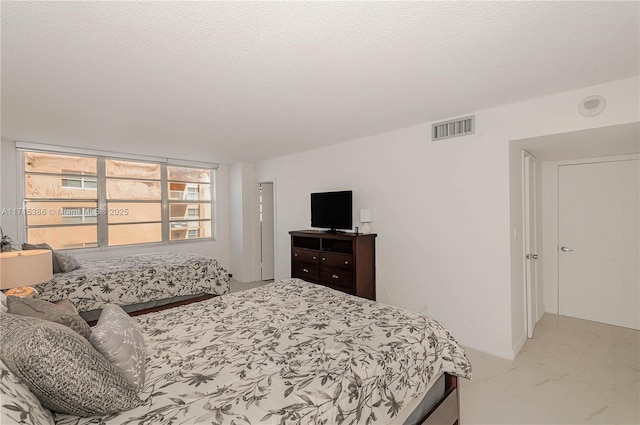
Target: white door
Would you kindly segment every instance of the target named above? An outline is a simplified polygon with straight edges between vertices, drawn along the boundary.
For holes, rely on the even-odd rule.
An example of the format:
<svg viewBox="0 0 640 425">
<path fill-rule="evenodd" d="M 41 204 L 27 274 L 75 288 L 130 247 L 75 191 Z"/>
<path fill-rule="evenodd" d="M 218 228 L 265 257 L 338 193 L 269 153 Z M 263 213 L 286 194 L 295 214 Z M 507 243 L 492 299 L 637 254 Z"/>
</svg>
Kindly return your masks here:
<svg viewBox="0 0 640 425">
<path fill-rule="evenodd" d="M 536 222 L 535 157 L 526 151 L 523 151 L 523 206 L 524 250 L 525 256 L 524 260 L 526 308 L 527 332 L 528 338 L 532 338 L 538 315 L 538 261 L 536 234 Z"/>
<path fill-rule="evenodd" d="M 566 315 L 636 329 L 640 329 L 640 176 L 639 160 L 627 160 L 559 166 L 559 314 Z"/>
<path fill-rule="evenodd" d="M 261 256 L 260 260 L 261 266 L 261 280 L 270 280 L 274 278 L 274 202 L 273 183 L 260 183 L 258 192 L 259 196 L 259 217 L 261 244 Z"/>
</svg>

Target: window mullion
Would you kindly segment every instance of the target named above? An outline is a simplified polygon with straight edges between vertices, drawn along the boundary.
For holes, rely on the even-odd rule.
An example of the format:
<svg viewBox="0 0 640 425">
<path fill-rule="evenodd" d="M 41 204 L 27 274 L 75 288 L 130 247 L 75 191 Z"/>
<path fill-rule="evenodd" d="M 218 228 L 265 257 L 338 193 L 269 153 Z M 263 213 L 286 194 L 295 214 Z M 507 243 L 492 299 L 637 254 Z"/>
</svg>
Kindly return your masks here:
<svg viewBox="0 0 640 425">
<path fill-rule="evenodd" d="M 98 193 L 97 191 L 98 199 L 97 224 L 98 236 L 98 246 L 103 247 L 108 246 L 108 219 L 107 210 L 106 175 L 105 158 L 97 158 Z"/>
<path fill-rule="evenodd" d="M 167 165 L 165 164 L 161 164 L 161 198 L 162 206 L 161 210 L 162 224 L 162 239 L 163 243 L 167 244 L 170 240 L 170 228 L 169 205 L 169 187 Z"/>
<path fill-rule="evenodd" d="M 16 167 L 17 175 L 18 179 L 15 181 L 20 181 L 22 182 L 17 189 L 17 199 L 22 199 L 22 207 L 26 208 L 27 205 L 25 197 L 26 197 L 26 189 L 25 158 L 23 151 L 18 151 L 18 162 Z M 18 227 L 22 230 L 22 234 L 20 236 L 22 241 L 28 241 L 27 220 L 26 214 L 22 214 L 17 220 L 21 220 Z"/>
<path fill-rule="evenodd" d="M 211 210 L 210 219 L 211 233 L 210 237 L 216 240 L 218 235 L 217 228 L 218 230 L 217 221 L 217 201 L 216 197 L 217 177 L 217 170 L 211 170 L 210 187 L 210 200 Z"/>
</svg>

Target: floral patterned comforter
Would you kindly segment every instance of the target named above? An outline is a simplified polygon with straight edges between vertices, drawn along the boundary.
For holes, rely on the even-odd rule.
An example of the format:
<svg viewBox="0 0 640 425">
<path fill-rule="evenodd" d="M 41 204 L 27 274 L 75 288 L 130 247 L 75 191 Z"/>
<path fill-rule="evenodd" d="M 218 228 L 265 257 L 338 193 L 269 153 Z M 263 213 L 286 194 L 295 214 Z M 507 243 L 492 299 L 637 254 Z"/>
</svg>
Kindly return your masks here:
<svg viewBox="0 0 640 425">
<path fill-rule="evenodd" d="M 73 302 L 79 312 L 101 309 L 106 303 L 114 303 L 120 305 L 128 305 L 185 295 L 194 295 L 203 293 L 219 295 L 229 292 L 229 276 L 227 270 L 218 263 L 215 259 L 193 254 L 177 252 L 160 252 L 113 258 L 79 260 L 80 268 L 67 273 L 55 274 L 52 280 L 36 286 L 41 298 L 51 302 L 67 298 Z"/>
<path fill-rule="evenodd" d="M 135 409 L 107 417 L 81 418 L 56 414 L 55 419 L 57 424 L 289 424 L 386 424 L 413 398 L 422 392 L 432 378 L 444 371 L 470 379 L 471 366 L 463 350 L 441 324 L 418 314 L 348 295 L 297 279 L 289 279 L 252 290 L 227 295 L 169 310 L 136 317 L 145 335 L 147 347 L 146 382 L 141 395 L 148 403 Z"/>
</svg>

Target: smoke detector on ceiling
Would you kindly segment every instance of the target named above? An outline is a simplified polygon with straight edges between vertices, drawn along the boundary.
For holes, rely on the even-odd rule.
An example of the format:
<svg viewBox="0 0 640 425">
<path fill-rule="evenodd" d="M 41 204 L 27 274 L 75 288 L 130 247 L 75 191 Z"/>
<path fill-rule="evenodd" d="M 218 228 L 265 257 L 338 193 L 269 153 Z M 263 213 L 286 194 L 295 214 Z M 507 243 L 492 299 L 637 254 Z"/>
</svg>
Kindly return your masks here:
<svg viewBox="0 0 640 425">
<path fill-rule="evenodd" d="M 606 105 L 606 100 L 604 97 L 597 95 L 593 95 L 585 98 L 579 103 L 578 109 L 581 115 L 587 117 L 591 117 L 595 116 L 599 114 L 605 109 Z"/>
</svg>

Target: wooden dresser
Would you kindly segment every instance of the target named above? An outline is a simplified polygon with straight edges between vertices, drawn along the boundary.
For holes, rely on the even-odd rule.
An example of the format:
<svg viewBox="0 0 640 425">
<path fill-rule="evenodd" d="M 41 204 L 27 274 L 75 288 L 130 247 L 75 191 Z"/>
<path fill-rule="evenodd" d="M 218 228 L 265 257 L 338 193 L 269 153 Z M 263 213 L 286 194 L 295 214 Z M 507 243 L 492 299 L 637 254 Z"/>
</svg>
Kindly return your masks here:
<svg viewBox="0 0 640 425">
<path fill-rule="evenodd" d="M 373 300 L 376 300 L 375 283 L 375 242 L 376 234 L 333 233 L 324 231 L 307 230 L 289 232 L 291 236 L 291 276 L 322 285 L 354 295 Z"/>
</svg>

